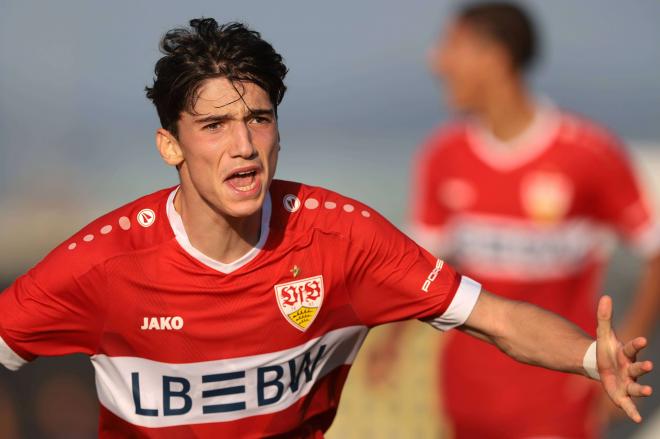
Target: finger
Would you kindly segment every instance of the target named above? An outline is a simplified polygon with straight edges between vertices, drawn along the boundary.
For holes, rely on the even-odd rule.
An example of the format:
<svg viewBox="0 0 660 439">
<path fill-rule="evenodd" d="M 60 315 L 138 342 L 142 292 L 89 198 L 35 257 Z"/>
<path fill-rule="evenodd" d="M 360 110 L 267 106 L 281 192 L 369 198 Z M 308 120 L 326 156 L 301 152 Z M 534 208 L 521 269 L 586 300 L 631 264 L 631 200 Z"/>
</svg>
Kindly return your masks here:
<svg viewBox="0 0 660 439">
<path fill-rule="evenodd" d="M 610 297 L 604 294 L 599 300 L 597 313 L 598 323 L 597 332 L 598 338 L 606 338 L 610 336 L 611 330 L 612 308 L 612 301 Z"/>
<path fill-rule="evenodd" d="M 623 347 L 623 351 L 626 356 L 633 361 L 636 357 L 637 353 L 647 345 L 647 340 L 643 337 L 638 337 L 626 343 Z"/>
<path fill-rule="evenodd" d="M 630 419 L 637 423 L 641 422 L 642 419 L 632 399 L 628 397 L 620 401 L 619 405 L 624 411 Z"/>
<path fill-rule="evenodd" d="M 642 362 L 637 362 L 632 364 L 629 368 L 629 374 L 631 378 L 636 379 L 651 371 L 653 369 L 653 365 L 651 361 L 644 361 Z"/>
<path fill-rule="evenodd" d="M 627 384 L 626 391 L 630 396 L 635 397 L 649 397 L 652 393 L 652 388 L 647 385 L 642 385 L 635 382 Z"/>
</svg>

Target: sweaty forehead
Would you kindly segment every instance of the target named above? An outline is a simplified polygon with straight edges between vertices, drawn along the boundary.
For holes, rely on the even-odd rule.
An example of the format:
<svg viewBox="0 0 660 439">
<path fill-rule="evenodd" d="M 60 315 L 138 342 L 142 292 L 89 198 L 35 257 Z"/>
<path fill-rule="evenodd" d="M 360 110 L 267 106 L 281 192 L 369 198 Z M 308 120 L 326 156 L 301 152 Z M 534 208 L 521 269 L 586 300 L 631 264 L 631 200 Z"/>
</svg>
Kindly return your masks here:
<svg viewBox="0 0 660 439">
<path fill-rule="evenodd" d="M 242 111 L 256 108 L 263 109 L 272 107 L 268 94 L 260 87 L 254 83 L 242 81 L 231 81 L 224 77 L 207 79 L 199 89 L 194 103 L 193 112 L 197 114 L 207 114 L 222 109 L 229 111 Z"/>
</svg>

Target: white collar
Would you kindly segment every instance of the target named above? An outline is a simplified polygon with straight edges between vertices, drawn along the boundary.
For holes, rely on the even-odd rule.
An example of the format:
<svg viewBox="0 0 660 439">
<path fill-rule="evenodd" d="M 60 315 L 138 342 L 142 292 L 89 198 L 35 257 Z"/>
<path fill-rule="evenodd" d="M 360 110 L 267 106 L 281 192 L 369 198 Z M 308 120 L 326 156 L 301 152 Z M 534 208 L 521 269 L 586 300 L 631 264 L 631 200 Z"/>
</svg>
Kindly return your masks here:
<svg viewBox="0 0 660 439">
<path fill-rule="evenodd" d="M 532 122 L 523 132 L 511 140 L 504 142 L 496 138 L 490 130 L 475 120 L 468 124 L 467 132 L 469 145 L 477 156 L 492 167 L 504 171 L 512 170 L 529 162 L 541 155 L 546 149 L 552 145 L 558 133 L 561 122 L 561 114 L 549 100 L 542 100 L 536 107 Z"/>
<path fill-rule="evenodd" d="M 228 274 L 242 267 L 255 258 L 264 246 L 268 238 L 271 213 L 271 199 L 269 191 L 266 195 L 262 209 L 261 232 L 259 241 L 256 245 L 240 258 L 230 263 L 223 263 L 209 257 L 197 249 L 191 244 L 182 221 L 181 217 L 174 207 L 174 198 L 179 188 L 179 186 L 171 192 L 167 200 L 166 210 L 169 222 L 172 228 L 179 245 L 191 256 L 205 265 L 224 274 Z"/>
</svg>

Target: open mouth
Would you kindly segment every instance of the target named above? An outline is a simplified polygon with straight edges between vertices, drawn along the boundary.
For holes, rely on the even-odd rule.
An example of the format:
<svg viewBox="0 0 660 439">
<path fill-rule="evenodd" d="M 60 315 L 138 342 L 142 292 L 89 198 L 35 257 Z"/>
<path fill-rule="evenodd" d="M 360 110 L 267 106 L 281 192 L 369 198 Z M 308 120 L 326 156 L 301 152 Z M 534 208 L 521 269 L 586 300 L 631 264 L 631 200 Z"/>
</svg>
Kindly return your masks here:
<svg viewBox="0 0 660 439">
<path fill-rule="evenodd" d="M 225 181 L 231 185 L 234 189 L 240 192 L 249 192 L 254 190 L 258 186 L 259 182 L 257 177 L 259 169 L 254 167 L 250 168 L 240 169 L 232 173 Z"/>
</svg>

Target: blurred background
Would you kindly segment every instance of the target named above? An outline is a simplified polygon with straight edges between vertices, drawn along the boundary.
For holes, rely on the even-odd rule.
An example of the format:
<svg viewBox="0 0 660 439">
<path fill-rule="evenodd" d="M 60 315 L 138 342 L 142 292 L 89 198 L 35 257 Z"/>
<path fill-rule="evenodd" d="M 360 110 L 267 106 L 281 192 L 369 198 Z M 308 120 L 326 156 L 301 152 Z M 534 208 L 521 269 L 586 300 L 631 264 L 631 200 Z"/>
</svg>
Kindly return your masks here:
<svg viewBox="0 0 660 439">
<path fill-rule="evenodd" d="M 56 245 L 88 222 L 115 207 L 178 181 L 175 171 L 164 166 L 154 149 L 153 134 L 159 123 L 154 109 L 144 96 L 144 86 L 151 82 L 159 37 L 169 29 L 198 16 L 212 16 L 219 21 L 242 20 L 256 29 L 283 55 L 290 70 L 287 80 L 289 89 L 279 111 L 282 145 L 278 177 L 321 185 L 367 202 L 399 226 L 406 216 L 410 158 L 420 142 L 434 126 L 450 117 L 442 103 L 442 92 L 425 67 L 425 54 L 457 2 L 443 0 L 332 2 L 115 1 L 111 2 L 3 0 L 0 4 L 0 285 L 4 288 Z M 539 94 L 549 96 L 555 103 L 603 123 L 625 139 L 657 204 L 660 188 L 660 1 L 621 2 L 616 0 L 548 1 L 525 1 L 543 31 L 543 56 L 529 79 Z M 400 379 L 385 388 L 371 389 L 364 383 L 364 350 L 351 375 L 330 438 L 369 437 L 443 437 L 443 422 L 437 417 L 434 371 L 438 333 L 420 323 L 407 335 L 405 361 L 396 369 Z M 14 374 L 0 369 L 0 438 L 95 438 L 97 409 L 91 366 L 85 357 L 40 359 Z M 608 274 L 606 290 L 615 297 L 617 309 L 624 309 L 640 263 L 625 249 L 618 249 Z M 651 420 L 660 400 L 656 395 L 641 406 L 648 421 L 640 430 L 627 421 L 613 423 L 608 438 L 660 437 Z M 660 363 L 660 334 L 657 330 L 647 355 Z M 367 341 L 366 350 L 379 333 L 377 329 Z"/>
</svg>

